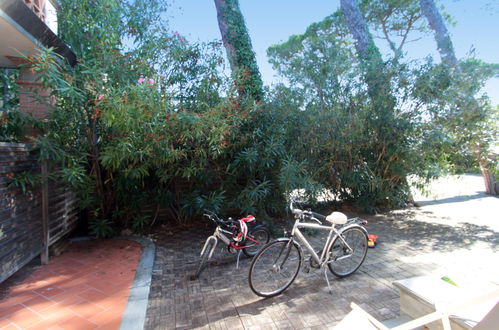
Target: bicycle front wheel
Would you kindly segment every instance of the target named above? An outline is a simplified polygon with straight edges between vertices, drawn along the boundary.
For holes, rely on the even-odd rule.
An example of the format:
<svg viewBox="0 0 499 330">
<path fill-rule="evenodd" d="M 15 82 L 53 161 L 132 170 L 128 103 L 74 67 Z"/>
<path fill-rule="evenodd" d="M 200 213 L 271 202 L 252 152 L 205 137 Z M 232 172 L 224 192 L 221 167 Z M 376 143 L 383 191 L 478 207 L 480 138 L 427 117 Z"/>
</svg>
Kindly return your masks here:
<svg viewBox="0 0 499 330">
<path fill-rule="evenodd" d="M 201 256 L 200 257 L 200 261 L 195 273 L 191 276 L 191 279 L 194 280 L 199 278 L 199 276 L 206 266 L 207 265 L 208 257 L 216 242 L 215 240 L 209 238 L 205 248 Z"/>
<path fill-rule="evenodd" d="M 249 284 L 252 291 L 256 294 L 263 297 L 270 297 L 278 295 L 288 288 L 294 281 L 299 271 L 301 264 L 301 252 L 296 243 L 288 239 L 273 242 L 263 247 L 255 257 L 252 262 L 249 273 Z"/>
<path fill-rule="evenodd" d="M 259 225 L 252 229 L 248 234 L 245 242 L 247 246 L 243 251 L 246 256 L 251 257 L 255 256 L 262 247 L 270 241 L 270 233 L 268 229 L 264 226 Z"/>
<path fill-rule="evenodd" d="M 338 235 L 333 242 L 329 251 L 329 259 L 328 266 L 330 271 L 336 276 L 342 278 L 350 275 L 358 269 L 366 257 L 368 245 L 368 239 L 367 235 L 363 229 L 359 227 L 351 227 L 340 233 L 342 237 L 348 245 L 348 247 Z"/>
</svg>

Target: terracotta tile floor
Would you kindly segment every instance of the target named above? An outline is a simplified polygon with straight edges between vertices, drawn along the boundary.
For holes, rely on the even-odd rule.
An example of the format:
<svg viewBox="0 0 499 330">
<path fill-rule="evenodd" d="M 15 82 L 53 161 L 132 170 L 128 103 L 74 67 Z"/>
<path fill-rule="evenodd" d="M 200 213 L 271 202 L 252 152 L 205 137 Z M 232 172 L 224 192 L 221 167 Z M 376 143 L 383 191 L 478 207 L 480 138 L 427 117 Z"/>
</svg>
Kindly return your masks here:
<svg viewBox="0 0 499 330">
<path fill-rule="evenodd" d="M 130 290 L 141 253 L 141 247 L 138 243 L 127 240 L 97 240 L 73 242 L 67 251 L 58 257 L 53 257 L 48 265 L 31 268 L 32 273 L 20 280 L 10 279 L 3 283 L 0 287 L 4 293 L 0 303 L 0 329 L 42 329 L 46 330 L 59 329 L 119 329 L 122 316 L 126 306 Z"/>
</svg>

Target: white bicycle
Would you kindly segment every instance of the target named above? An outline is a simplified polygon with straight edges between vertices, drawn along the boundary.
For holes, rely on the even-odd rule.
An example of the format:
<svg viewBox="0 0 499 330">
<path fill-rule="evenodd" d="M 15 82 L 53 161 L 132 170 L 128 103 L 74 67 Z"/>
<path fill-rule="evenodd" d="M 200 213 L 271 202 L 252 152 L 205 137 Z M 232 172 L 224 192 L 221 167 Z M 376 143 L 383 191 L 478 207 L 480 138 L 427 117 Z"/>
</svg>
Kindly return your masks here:
<svg viewBox="0 0 499 330">
<path fill-rule="evenodd" d="M 329 280 L 326 273 L 328 268 L 336 277 L 346 277 L 355 272 L 361 265 L 366 257 L 368 246 L 368 233 L 364 226 L 367 225 L 367 221 L 357 218 L 348 219 L 343 213 L 334 212 L 327 216 L 310 211 L 294 208 L 291 202 L 291 210 L 295 217 L 295 222 L 290 237 L 280 238 L 264 246 L 253 259 L 249 273 L 249 285 L 254 293 L 263 297 L 272 297 L 280 294 L 288 288 L 294 281 L 301 267 L 303 254 L 300 242 L 311 253 L 310 267 L 324 270 L 328 287 L 331 293 Z M 329 231 L 325 244 L 321 252 L 317 253 L 303 235 L 299 228 L 319 229 Z M 330 225 L 322 225 L 324 220 L 330 223 Z"/>
<path fill-rule="evenodd" d="M 271 235 L 266 226 L 262 225 L 252 225 L 256 221 L 255 217 L 250 215 L 238 220 L 234 220 L 230 218 L 227 220 L 220 219 L 215 213 L 205 210 L 204 216 L 215 222 L 216 226 L 214 233 L 206 239 L 205 243 L 200 253 L 200 261 L 195 273 L 191 277 L 192 280 L 197 279 L 206 266 L 209 259 L 211 259 L 219 240 L 225 244 L 230 253 L 237 253 L 237 261 L 236 268 L 239 268 L 239 258 L 242 251 L 248 257 L 254 257 L 260 249 L 269 242 Z"/>
</svg>

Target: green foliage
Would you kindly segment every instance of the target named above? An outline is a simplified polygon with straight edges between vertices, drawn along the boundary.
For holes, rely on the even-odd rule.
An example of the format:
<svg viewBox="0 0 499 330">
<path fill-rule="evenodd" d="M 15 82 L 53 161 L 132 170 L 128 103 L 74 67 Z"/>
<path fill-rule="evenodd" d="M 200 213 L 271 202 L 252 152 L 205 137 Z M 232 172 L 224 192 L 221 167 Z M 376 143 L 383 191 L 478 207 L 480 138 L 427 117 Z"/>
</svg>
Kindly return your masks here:
<svg viewBox="0 0 499 330">
<path fill-rule="evenodd" d="M 30 114 L 24 111 L 19 110 L 16 106 L 12 108 L 0 111 L 0 141 L 5 142 L 20 142 L 25 135 L 27 128 L 37 125 L 37 120 Z"/>
<path fill-rule="evenodd" d="M 421 12 L 420 7 L 419 0 L 362 0 L 359 5 L 365 16 L 366 20 L 378 38 L 385 39 L 388 45 L 396 58 L 401 58 L 404 44 L 416 40 L 415 32 L 419 36 L 423 33 L 428 33 L 427 23 Z"/>
<path fill-rule="evenodd" d="M 300 88 L 281 86 L 277 87 L 272 95 L 273 105 L 281 111 L 294 112 L 289 119 L 289 148 L 294 159 L 311 174 L 314 182 L 319 182 L 340 200 L 350 200 L 367 209 L 376 206 L 388 207 L 403 204 L 408 198 L 408 189 L 405 180 L 418 156 L 412 150 L 415 141 L 409 137 L 415 133 L 416 127 L 403 112 L 394 110 L 390 94 L 381 95 L 373 102 L 370 90 L 361 78 L 368 69 L 364 64 L 352 61 L 354 51 L 341 15 L 337 12 L 321 22 L 311 25 L 303 35 L 293 36 L 285 43 L 271 47 L 268 51 L 272 63 L 290 82 L 290 86 L 300 86 Z M 386 78 L 380 76 L 374 83 L 378 94 Z"/>
<path fill-rule="evenodd" d="M 7 174 L 7 177 L 11 180 L 7 186 L 12 187 L 20 188 L 24 194 L 30 190 L 36 187 L 37 184 L 40 180 L 40 175 L 37 174 L 30 171 L 26 171 L 24 172 L 20 172 L 15 174 L 11 173 Z"/>
<path fill-rule="evenodd" d="M 284 43 L 270 47 L 267 53 L 275 69 L 286 78 L 290 85 L 278 85 L 271 96 L 273 107 L 289 114 L 288 122 L 289 138 L 288 145 L 293 161 L 300 163 L 312 177 L 314 182 L 319 182 L 339 200 L 349 200 L 367 210 L 374 211 L 379 207 L 392 207 L 405 204 L 410 198 L 408 177 L 418 177 L 417 185 L 474 158 L 473 152 L 484 150 L 484 158 L 497 138 L 497 118 L 486 97 L 474 98 L 487 79 L 497 74 L 497 66 L 470 59 L 462 62 L 459 71 L 427 61 L 403 63 L 401 49 L 405 41 L 401 40 L 397 47 L 393 42 L 394 58 L 380 65 L 380 54 L 374 49 L 365 57 L 358 58 L 340 13 L 336 13 L 308 27 L 304 34 L 292 36 Z M 425 23 L 420 21 L 421 15 L 417 1 L 364 1 L 363 6 L 370 24 L 387 30 L 387 38 L 402 33 L 402 38 L 414 30 L 425 31 Z"/>
<path fill-rule="evenodd" d="M 18 85 L 15 83 L 18 78 L 18 70 L 2 69 L 0 72 L 0 124 L 0 141 L 5 142 L 19 142 L 25 135 L 26 129 L 36 124 L 36 119 L 28 113 L 19 110 L 18 107 L 19 100 L 17 95 L 18 91 Z"/>
<path fill-rule="evenodd" d="M 89 232 L 91 236 L 98 238 L 108 238 L 114 236 L 116 233 L 112 226 L 113 223 L 111 221 L 104 219 L 96 219 L 92 221 L 91 221 L 89 225 Z"/>
<path fill-rule="evenodd" d="M 168 30 L 162 20 L 162 2 L 102 0 L 88 2 L 63 0 L 60 21 L 63 39 L 73 45 L 80 63 L 72 69 L 47 48 L 28 59 L 43 85 L 51 88 L 57 102 L 36 143 L 42 159 L 57 161 L 61 168 L 57 175 L 79 194 L 81 205 L 92 213 L 91 231 L 97 237 L 111 236 L 119 227 L 129 227 L 140 233 L 156 221 L 160 210 L 179 223 L 189 222 L 207 209 L 223 214 L 252 213 L 264 220 L 285 210 L 285 198 L 296 190 L 312 201 L 326 190 L 338 200 L 351 202 L 368 210 L 402 205 L 410 198 L 407 177 L 416 175 L 424 181 L 438 174 L 454 155 L 472 153 L 472 144 L 497 139 L 489 128 L 497 126 L 497 110 L 489 106 L 486 98 L 479 99 L 479 108 L 469 110 L 474 103 L 461 96 L 477 92 L 486 77 L 497 75 L 497 68 L 474 60 L 463 61 L 461 74 L 431 62 L 403 63 L 397 58 L 381 64 L 379 51 L 359 61 L 341 15 L 336 13 L 309 27 L 303 35 L 292 36 L 287 42 L 270 48 L 268 52 L 272 64 L 290 83 L 268 90 L 267 103 L 254 102 L 260 99 L 261 85 L 248 84 L 247 97 L 241 97 L 241 79 L 233 83 L 222 75 L 222 45 L 215 43 L 190 43 L 178 33 Z"/>
<path fill-rule="evenodd" d="M 434 132 L 434 136 L 439 139 L 433 146 L 428 146 L 427 155 L 438 145 L 439 156 L 453 165 L 453 171 L 460 171 L 479 167 L 476 160 L 485 159 L 495 152 L 493 150 L 499 139 L 498 132 L 498 115 L 497 108 L 492 107 L 488 98 L 484 95 L 476 97 L 486 81 L 491 78 L 499 76 L 499 65 L 485 63 L 476 59 L 470 58 L 460 62 L 459 70 L 439 64 L 435 65 L 430 61 L 413 73 L 415 80 L 412 96 L 422 105 L 421 112 L 425 113 L 431 120 L 426 123 L 426 127 Z"/>
<path fill-rule="evenodd" d="M 326 17 L 323 21 L 310 25 L 304 34 L 291 36 L 287 42 L 270 47 L 267 51 L 270 62 L 277 71 L 288 79 L 291 86 L 299 86 L 300 90 L 299 97 L 306 97 L 309 103 L 314 102 L 320 105 L 327 106 L 341 98 L 342 87 L 349 88 L 348 84 L 355 79 L 358 72 L 352 72 L 352 55 L 354 51 L 353 46 L 348 39 L 348 31 L 342 23 L 342 16 L 338 13 Z"/>
<path fill-rule="evenodd" d="M 0 102 L 1 106 L 0 109 L 7 110 L 12 108 L 18 105 L 19 100 L 17 95 L 18 91 L 18 87 L 16 83 L 19 74 L 18 70 L 10 69 L 2 69 L 0 72 L 0 83 L 1 89 L 0 93 L 2 97 L 0 98 Z"/>
<path fill-rule="evenodd" d="M 159 8 L 140 14 L 126 4 L 115 1 L 101 0 L 93 3 L 62 1 L 61 25 L 64 39 L 81 47 L 75 47 L 80 62 L 74 69 L 63 65 L 63 61 L 47 49 L 41 49 L 31 63 L 43 86 L 50 86 L 58 102 L 37 142 L 43 158 L 56 161 L 62 165 L 58 176 L 79 194 L 82 207 L 89 209 L 97 220 L 91 223 L 95 235 L 108 236 L 111 229 L 127 226 L 140 233 L 155 221 L 160 208 L 167 211 L 172 220 L 182 223 L 189 221 L 208 208 L 221 213 L 253 213 L 262 217 L 282 211 L 284 204 L 284 193 L 296 184 L 291 177 L 281 182 L 281 167 L 286 154 L 285 116 L 254 102 L 253 98 L 240 97 L 227 78 L 221 75 L 221 45 L 216 43 L 200 44 L 189 42 L 177 32 L 170 32 L 163 24 L 141 25 L 137 21 L 161 22 Z M 144 210 L 153 210 L 152 216 L 144 214 Z M 149 2 L 135 1 L 139 7 Z M 124 44 L 124 37 L 133 40 Z"/>
<path fill-rule="evenodd" d="M 142 233 L 146 228 L 149 223 L 150 225 L 151 219 L 151 217 L 146 215 L 139 215 L 132 220 L 132 226 L 131 226 L 133 231 L 138 233 Z"/>
</svg>

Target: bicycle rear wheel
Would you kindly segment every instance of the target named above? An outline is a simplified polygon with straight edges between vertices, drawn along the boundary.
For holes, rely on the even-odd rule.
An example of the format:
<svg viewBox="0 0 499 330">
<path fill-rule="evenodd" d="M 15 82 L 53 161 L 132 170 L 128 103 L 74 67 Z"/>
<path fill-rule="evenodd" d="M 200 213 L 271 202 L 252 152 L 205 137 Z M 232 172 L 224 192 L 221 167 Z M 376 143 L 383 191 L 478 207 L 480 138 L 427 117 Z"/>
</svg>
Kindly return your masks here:
<svg viewBox="0 0 499 330">
<path fill-rule="evenodd" d="M 253 228 L 248 234 L 246 240 L 247 248 L 243 249 L 243 252 L 246 256 L 251 257 L 255 256 L 262 247 L 270 241 L 270 231 L 264 226 L 260 225 Z"/>
<path fill-rule="evenodd" d="M 296 243 L 288 239 L 273 242 L 263 247 L 254 258 L 251 265 L 249 275 L 249 284 L 252 291 L 256 294 L 263 297 L 270 297 L 278 295 L 288 288 L 294 281 L 299 271 L 301 264 L 301 252 Z"/>
<path fill-rule="evenodd" d="M 342 278 L 350 275 L 358 269 L 366 257 L 368 245 L 368 238 L 366 232 L 359 226 L 358 226 L 349 228 L 342 232 L 340 234 L 348 245 L 346 245 L 341 238 L 337 236 L 334 240 L 329 251 L 329 261 L 328 266 L 330 271 L 336 276 Z"/>
</svg>

